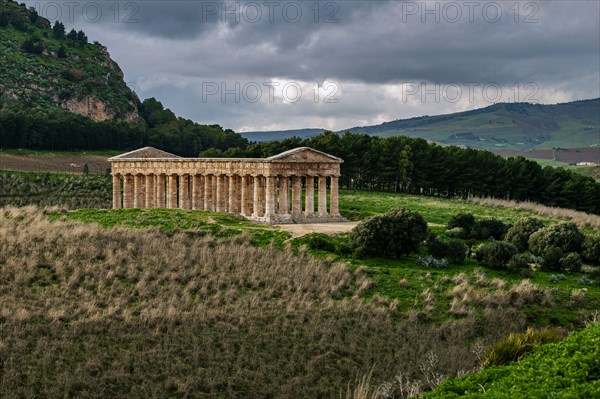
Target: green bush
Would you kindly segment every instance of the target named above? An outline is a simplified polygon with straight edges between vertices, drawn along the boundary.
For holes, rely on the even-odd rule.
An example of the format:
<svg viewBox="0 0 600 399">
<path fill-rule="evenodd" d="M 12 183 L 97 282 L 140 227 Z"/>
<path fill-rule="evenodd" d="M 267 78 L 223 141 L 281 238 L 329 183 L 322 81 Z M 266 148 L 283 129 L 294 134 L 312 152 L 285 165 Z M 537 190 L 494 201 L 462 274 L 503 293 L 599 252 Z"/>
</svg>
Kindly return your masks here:
<svg viewBox="0 0 600 399">
<path fill-rule="evenodd" d="M 562 257 L 559 262 L 561 269 L 565 271 L 572 272 L 580 272 L 582 267 L 582 262 L 580 257 L 577 253 L 571 252 Z"/>
<path fill-rule="evenodd" d="M 325 234 L 321 233 L 312 233 L 303 237 L 303 240 L 310 249 L 317 250 L 321 250 L 330 252 L 335 253 L 336 251 L 336 247 L 331 237 Z"/>
<path fill-rule="evenodd" d="M 480 246 L 476 253 L 476 257 L 479 262 L 489 267 L 497 269 L 505 267 L 513 256 L 517 254 L 518 252 L 517 248 L 512 244 L 507 242 L 499 241 L 498 242 L 494 242 Z"/>
<path fill-rule="evenodd" d="M 516 254 L 512 256 L 507 265 L 507 268 L 512 271 L 521 271 L 525 269 L 529 270 L 529 263 L 530 259 L 527 255 L 521 254 Z"/>
<path fill-rule="evenodd" d="M 509 225 L 498 219 L 485 219 L 477 221 L 473 227 L 470 236 L 474 238 L 483 239 L 487 239 L 491 237 L 497 240 L 501 240 L 505 235 L 509 229 Z"/>
<path fill-rule="evenodd" d="M 466 230 L 460 227 L 456 227 L 451 229 L 446 230 L 444 234 L 449 237 L 452 238 L 467 238 Z"/>
<path fill-rule="evenodd" d="M 589 235 L 585 237 L 583 244 L 582 256 L 585 261 L 596 265 L 600 265 L 600 236 L 589 236 Z"/>
<path fill-rule="evenodd" d="M 434 257 L 430 255 L 427 256 L 418 258 L 416 261 L 416 264 L 423 267 L 428 268 L 440 269 L 441 268 L 447 268 L 449 265 L 447 260 L 445 259 L 439 259 Z"/>
<path fill-rule="evenodd" d="M 459 213 L 450 219 L 447 225 L 447 229 L 462 228 L 466 232 L 471 231 L 475 224 L 475 218 L 473 214 L 467 213 Z"/>
<path fill-rule="evenodd" d="M 448 257 L 452 262 L 457 263 L 463 263 L 467 255 L 468 249 L 467 245 L 461 240 L 457 239 L 453 239 L 448 242 Z"/>
<path fill-rule="evenodd" d="M 358 257 L 374 256 L 379 257 L 398 258 L 409 253 L 418 251 L 420 243 L 424 241 L 427 236 L 428 228 L 427 223 L 419 213 L 408 210 L 404 208 L 397 208 L 391 210 L 384 214 L 374 216 L 365 220 L 356 226 L 351 232 L 349 238 L 350 246 Z"/>
<path fill-rule="evenodd" d="M 533 254 L 542 256 L 551 247 L 556 247 L 561 249 L 563 253 L 574 252 L 581 253 L 584 237 L 575 224 L 571 223 L 560 223 L 543 228 L 532 234 L 528 243 L 529 249 Z"/>
<path fill-rule="evenodd" d="M 545 249 L 542 255 L 541 266 L 542 270 L 548 271 L 552 271 L 561 270 L 561 266 L 560 261 L 565 253 L 558 247 L 553 246 Z"/>
<path fill-rule="evenodd" d="M 562 330 L 555 328 L 553 329 L 543 328 L 541 329 L 529 329 L 523 333 L 515 333 L 511 334 L 505 339 L 487 348 L 486 353 L 483 359 L 483 363 L 484 367 L 505 365 L 512 362 L 521 360 L 524 355 L 532 351 L 534 347 L 543 344 L 560 341 L 563 335 Z"/>
<path fill-rule="evenodd" d="M 449 244 L 443 241 L 440 237 L 436 236 L 430 239 L 429 239 L 427 243 L 428 253 L 434 257 L 439 258 L 444 258 L 449 255 L 450 248 Z"/>
<path fill-rule="evenodd" d="M 510 228 L 509 228 L 503 240 L 513 243 L 521 252 L 528 250 L 528 241 L 531 235 L 540 229 L 544 227 L 543 222 L 539 219 L 532 217 L 527 217 L 519 220 Z"/>
</svg>

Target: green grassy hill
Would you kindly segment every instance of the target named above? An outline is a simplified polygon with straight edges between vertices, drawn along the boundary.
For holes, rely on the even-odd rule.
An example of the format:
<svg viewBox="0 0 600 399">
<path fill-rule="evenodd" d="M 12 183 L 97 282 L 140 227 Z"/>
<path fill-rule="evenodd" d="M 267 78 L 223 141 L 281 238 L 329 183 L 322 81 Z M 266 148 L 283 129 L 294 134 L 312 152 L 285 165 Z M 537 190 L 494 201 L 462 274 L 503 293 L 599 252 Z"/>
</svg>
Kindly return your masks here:
<svg viewBox="0 0 600 399">
<path fill-rule="evenodd" d="M 33 107 L 40 107 L 45 109 L 62 108 L 98 121 L 107 120 L 123 120 L 130 121 L 138 119 L 137 97 L 127 86 L 123 80 L 123 73 L 117 64 L 111 59 L 106 47 L 96 42 L 89 44 L 84 32 L 64 32 L 64 26 L 53 29 L 49 21 L 37 14 L 33 8 L 29 9 L 10 0 L 0 0 L 0 92 L 0 110 L 9 109 L 29 109 Z"/>
<path fill-rule="evenodd" d="M 600 396 L 600 324 L 596 323 L 583 331 L 575 333 L 560 343 L 543 345 L 535 349 L 534 353 L 521 361 L 504 367 L 492 367 L 475 374 L 468 374 L 459 378 L 446 381 L 433 392 L 424 394 L 423 398 L 515 398 L 519 397 L 536 398 L 596 398 Z"/>
<path fill-rule="evenodd" d="M 433 116 L 425 116 L 388 122 L 374 126 L 355 127 L 341 130 L 339 133 L 346 131 L 386 137 L 398 135 L 423 138 L 442 144 L 455 145 L 488 150 L 511 150 L 524 151 L 536 149 L 559 147 L 568 148 L 586 147 L 599 144 L 598 139 L 600 132 L 600 98 L 553 105 L 521 103 L 498 103 L 485 108 L 452 114 Z M 294 132 L 298 137 L 304 137 L 306 132 L 311 133 L 316 129 L 306 130 L 275 132 L 257 132 L 244 134 L 248 139 L 261 141 L 278 140 L 288 137 Z"/>
</svg>

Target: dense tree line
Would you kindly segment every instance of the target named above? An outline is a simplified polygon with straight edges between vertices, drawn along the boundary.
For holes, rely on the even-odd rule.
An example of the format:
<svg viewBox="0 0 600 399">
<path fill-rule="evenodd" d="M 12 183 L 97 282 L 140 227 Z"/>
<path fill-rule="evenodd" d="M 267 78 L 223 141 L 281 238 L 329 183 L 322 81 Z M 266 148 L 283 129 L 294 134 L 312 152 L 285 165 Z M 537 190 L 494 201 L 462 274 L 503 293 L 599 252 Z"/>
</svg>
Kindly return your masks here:
<svg viewBox="0 0 600 399">
<path fill-rule="evenodd" d="M 402 192 L 435 196 L 458 197 L 466 198 L 470 196 L 498 198 L 537 202 L 551 206 L 570 208 L 600 214 L 600 184 L 593 179 L 562 168 L 542 167 L 537 162 L 520 157 L 506 159 L 487 151 L 432 144 L 423 139 L 398 136 L 385 138 L 359 134 L 346 133 L 342 135 L 327 132 L 322 135 L 306 139 L 292 138 L 277 142 L 253 143 L 244 148 L 233 148 L 223 152 L 212 150 L 206 151 L 202 155 L 225 156 L 267 157 L 295 147 L 308 146 L 343 158 L 341 184 L 342 188 Z"/>
<path fill-rule="evenodd" d="M 224 130 L 218 125 L 201 125 L 185 119 L 176 117 L 172 111 L 164 108 L 162 104 L 154 99 L 149 99 L 138 105 L 141 118 L 136 122 L 130 123 L 119 121 L 95 122 L 85 117 L 61 110 L 36 109 L 32 110 L 13 108 L 0 111 L 0 148 L 26 148 L 40 150 L 102 150 L 106 149 L 129 150 L 146 146 L 154 146 L 184 156 L 196 156 L 203 150 L 214 148 L 222 150 L 232 147 L 245 147 L 248 141 L 231 130 Z"/>
</svg>

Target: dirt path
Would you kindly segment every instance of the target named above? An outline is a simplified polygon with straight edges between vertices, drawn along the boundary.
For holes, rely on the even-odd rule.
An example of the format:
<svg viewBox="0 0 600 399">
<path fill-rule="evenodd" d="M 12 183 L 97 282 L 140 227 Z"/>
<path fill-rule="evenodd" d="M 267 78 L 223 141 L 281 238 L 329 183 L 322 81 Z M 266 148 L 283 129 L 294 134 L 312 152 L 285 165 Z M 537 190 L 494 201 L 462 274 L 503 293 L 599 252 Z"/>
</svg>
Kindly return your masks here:
<svg viewBox="0 0 600 399">
<path fill-rule="evenodd" d="M 302 237 L 301 236 L 312 233 L 319 233 L 330 234 L 347 233 L 360 222 L 353 222 L 329 223 L 298 224 L 287 224 L 275 225 L 283 231 L 291 232 L 292 238 Z M 429 227 L 438 226 L 445 226 L 441 224 L 429 223 Z"/>
<path fill-rule="evenodd" d="M 342 222 L 340 223 L 323 223 L 301 224 L 287 224 L 277 225 L 281 230 L 290 232 L 293 238 L 299 237 L 307 234 L 314 233 L 335 234 L 348 232 L 359 223 L 357 222 Z"/>
</svg>

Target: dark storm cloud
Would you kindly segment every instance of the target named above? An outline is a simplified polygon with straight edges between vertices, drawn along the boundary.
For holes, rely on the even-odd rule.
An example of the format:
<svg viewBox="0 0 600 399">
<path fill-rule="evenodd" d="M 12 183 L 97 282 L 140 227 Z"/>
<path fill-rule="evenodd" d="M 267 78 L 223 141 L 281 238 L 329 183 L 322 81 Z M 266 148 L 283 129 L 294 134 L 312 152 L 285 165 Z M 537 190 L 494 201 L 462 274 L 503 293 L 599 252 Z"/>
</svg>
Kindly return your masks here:
<svg viewBox="0 0 600 399">
<path fill-rule="evenodd" d="M 520 2 L 482 1 L 465 2 L 337 1 L 155 1 L 119 2 L 115 15 L 115 1 L 97 2 L 79 1 L 73 20 L 66 24 L 86 31 L 91 40 L 98 40 L 107 46 L 130 80 L 138 82 L 142 96 L 155 95 L 187 116 L 199 120 L 220 116 L 220 123 L 233 127 L 255 125 L 263 112 L 289 121 L 307 114 L 315 116 L 315 126 L 336 123 L 343 127 L 413 114 L 436 113 L 488 105 L 476 102 L 451 104 L 434 103 L 409 105 L 405 102 L 387 107 L 391 97 L 397 96 L 393 84 L 419 82 L 497 84 L 504 87 L 534 82 L 539 92 L 538 101 L 561 101 L 599 96 L 600 42 L 600 3 L 595 1 L 524 1 Z M 202 85 L 208 81 L 230 85 L 252 82 L 264 83 L 274 78 L 310 82 L 336 81 L 345 88 L 339 105 L 299 103 L 289 105 L 223 101 L 201 103 Z M 94 6 L 102 5 L 102 17 L 95 21 Z M 87 6 L 91 16 L 82 12 Z"/>
</svg>

